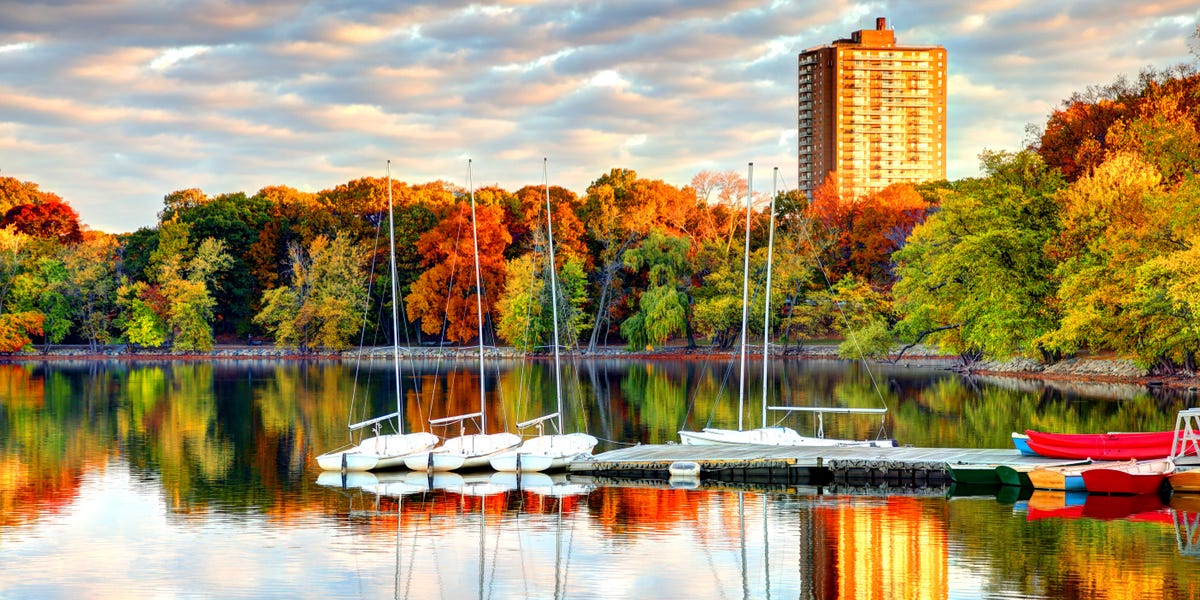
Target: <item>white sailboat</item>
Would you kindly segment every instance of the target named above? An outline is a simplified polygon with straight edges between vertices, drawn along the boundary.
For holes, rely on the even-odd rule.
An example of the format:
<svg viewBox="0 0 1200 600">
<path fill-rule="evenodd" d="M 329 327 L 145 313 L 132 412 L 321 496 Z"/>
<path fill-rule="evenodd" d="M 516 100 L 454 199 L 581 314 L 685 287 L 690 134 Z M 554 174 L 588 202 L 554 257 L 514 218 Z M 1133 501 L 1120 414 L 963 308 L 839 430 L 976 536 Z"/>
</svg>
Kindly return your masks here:
<svg viewBox="0 0 1200 600">
<path fill-rule="evenodd" d="M 408 455 L 430 449 L 437 444 L 439 438 L 428 432 L 404 433 L 399 350 L 397 302 L 392 301 L 393 356 L 396 402 L 396 412 L 357 423 L 348 425 L 350 433 L 370 427 L 374 434 L 358 443 L 319 455 L 316 462 L 324 471 L 365 471 L 401 467 Z M 387 173 L 391 282 L 393 300 L 396 295 L 396 265 L 390 164 L 388 160 Z M 381 425 L 395 417 L 396 433 L 386 434 L 381 433 Z"/>
<path fill-rule="evenodd" d="M 517 449 L 496 455 L 489 460 L 492 468 L 501 472 L 531 472 L 565 468 L 570 462 L 590 455 L 598 442 L 596 438 L 585 433 L 563 433 L 563 405 L 561 383 L 556 269 L 550 199 L 546 163 L 544 158 L 543 176 L 546 195 L 547 231 L 553 330 L 553 347 L 557 409 L 555 413 L 517 424 L 519 430 L 536 425 L 539 435 L 524 441 Z M 546 422 L 554 424 L 558 433 L 549 435 L 543 434 Z"/>
<path fill-rule="evenodd" d="M 461 469 L 474 469 L 488 466 L 492 456 L 514 448 L 521 443 L 520 436 L 507 432 L 488 434 L 486 426 L 486 380 L 484 368 L 482 297 L 478 236 L 470 161 L 468 165 L 468 178 L 471 207 L 477 306 L 478 358 L 480 389 L 479 412 L 431 420 L 429 424 L 437 426 L 458 423 L 460 427 L 460 435 L 446 440 L 436 448 L 410 455 L 404 459 L 404 465 L 409 469 L 425 471 L 451 471 Z M 478 418 L 480 434 L 464 434 L 465 422 Z"/>
<path fill-rule="evenodd" d="M 739 387 L 738 429 L 705 428 L 700 431 L 679 431 L 681 442 L 686 445 L 736 445 L 747 444 L 793 446 L 848 446 L 891 447 L 897 445 L 892 439 L 870 440 L 837 439 L 824 437 L 823 414 L 828 413 L 846 413 L 885 414 L 887 409 L 831 407 L 767 407 L 767 399 L 769 359 L 770 303 L 771 272 L 775 218 L 775 203 L 776 190 L 772 192 L 769 210 L 770 216 L 764 311 L 762 427 L 754 429 L 743 429 L 743 415 L 746 365 L 747 357 L 747 323 L 749 303 L 748 293 L 749 283 L 749 255 L 750 227 L 753 174 L 753 162 L 748 167 L 748 187 L 746 209 L 746 232 L 745 237 Z M 766 426 L 768 408 L 772 410 L 795 412 L 815 412 L 818 417 L 818 436 L 802 436 L 792 428 L 781 426 Z"/>
</svg>

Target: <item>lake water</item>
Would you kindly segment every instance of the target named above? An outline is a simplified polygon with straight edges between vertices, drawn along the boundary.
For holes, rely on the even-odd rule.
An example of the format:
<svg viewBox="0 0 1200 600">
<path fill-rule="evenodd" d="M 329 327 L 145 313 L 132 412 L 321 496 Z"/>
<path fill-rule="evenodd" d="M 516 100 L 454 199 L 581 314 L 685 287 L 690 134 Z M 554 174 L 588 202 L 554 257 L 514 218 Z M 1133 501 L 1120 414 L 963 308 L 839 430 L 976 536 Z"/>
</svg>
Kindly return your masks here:
<svg viewBox="0 0 1200 600">
<path fill-rule="evenodd" d="M 541 476 L 514 478 L 477 474 L 426 477 L 403 473 L 321 478 L 312 457 L 346 441 L 346 423 L 395 410 L 391 362 L 364 363 L 254 361 L 126 362 L 0 363 L 0 598 L 677 598 L 1200 598 L 1200 497 L 1120 499 L 1056 494 L 961 496 L 961 490 L 704 486 L 694 490 L 661 483 Z M 826 418 L 826 435 L 840 437 L 890 436 L 916 446 L 1009 447 L 1009 432 L 1029 428 L 1063 431 L 1161 430 L 1173 428 L 1175 413 L 1196 403 L 1191 394 L 1112 384 L 1049 384 L 1011 379 L 969 378 L 943 371 L 816 361 L 778 361 L 768 387 L 769 404 L 889 407 L 888 417 L 844 416 Z M 675 441 L 680 427 L 737 426 L 736 370 L 719 361 L 658 362 L 605 360 L 570 364 L 565 371 L 567 430 L 586 430 L 603 440 L 598 452 L 631 443 Z M 404 364 L 405 427 L 421 428 L 428 419 L 478 410 L 478 366 L 469 361 Z M 485 370 L 489 430 L 554 410 L 553 375 L 548 362 L 489 361 Z M 745 395 L 746 427 L 759 425 L 762 400 L 760 372 Z M 806 433 L 815 425 L 800 419 L 784 422 Z"/>
</svg>

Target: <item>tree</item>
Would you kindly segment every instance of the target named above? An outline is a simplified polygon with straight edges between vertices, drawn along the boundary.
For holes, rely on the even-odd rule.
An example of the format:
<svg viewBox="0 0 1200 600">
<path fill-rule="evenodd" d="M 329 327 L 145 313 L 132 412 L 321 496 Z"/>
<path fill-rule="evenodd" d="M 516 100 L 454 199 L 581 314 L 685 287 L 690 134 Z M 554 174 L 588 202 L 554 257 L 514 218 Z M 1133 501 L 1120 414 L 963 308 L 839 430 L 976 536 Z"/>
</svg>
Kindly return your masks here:
<svg viewBox="0 0 1200 600">
<path fill-rule="evenodd" d="M 213 310 L 218 333 L 235 333 L 240 336 L 248 335 L 253 328 L 251 318 L 255 302 L 263 290 L 258 287 L 248 262 L 255 244 L 271 218 L 271 206 L 269 201 L 260 196 L 247 197 L 244 193 L 220 194 L 200 201 L 182 201 L 165 209 L 163 214 L 189 226 L 189 234 L 192 239 L 201 240 L 210 238 L 221 241 L 227 250 L 231 250 L 229 267 L 222 270 L 213 282 L 214 287 L 221 290 Z"/>
<path fill-rule="evenodd" d="M 688 314 L 688 297 L 683 290 L 690 280 L 689 265 L 687 258 L 689 244 L 686 238 L 668 235 L 655 227 L 641 243 L 624 254 L 625 268 L 635 272 L 645 272 L 647 287 L 638 300 L 637 310 L 621 324 L 621 333 L 631 348 L 639 348 L 662 344 L 673 335 L 683 333 L 691 334 L 690 322 Z M 694 341 L 689 338 L 689 346 L 694 347 Z"/>
<path fill-rule="evenodd" d="M 21 205 L 36 205 L 48 202 L 62 202 L 62 198 L 55 194 L 40 190 L 36 183 L 18 180 L 12 177 L 0 177 L 0 214 L 7 213 L 11 208 Z"/>
<path fill-rule="evenodd" d="M 477 290 L 475 284 L 475 249 L 472 235 L 471 206 L 462 201 L 435 226 L 419 238 L 417 246 L 427 270 L 415 281 L 406 300 L 409 310 L 408 318 L 413 322 L 420 322 L 422 331 L 428 334 L 437 334 L 445 328 L 445 339 L 463 344 L 477 337 L 477 307 L 480 303 L 476 296 L 492 289 L 498 298 L 503 291 L 506 265 L 503 256 L 511 238 L 504 225 L 504 210 L 498 206 L 477 206 L 475 210 L 479 253 L 478 259 L 483 290 Z"/>
<path fill-rule="evenodd" d="M 166 315 L 169 309 L 169 303 L 162 295 L 158 286 L 152 286 L 143 281 L 131 282 L 125 279 L 117 290 L 117 300 L 121 313 L 117 323 L 129 343 L 145 347 L 161 347 L 167 340 Z"/>
<path fill-rule="evenodd" d="M 201 242 L 194 255 L 187 263 L 182 276 L 161 281 L 165 295 L 170 299 L 167 325 L 172 335 L 174 349 L 182 351 L 207 351 L 212 349 L 214 340 L 212 323 L 215 315 L 216 299 L 213 294 L 219 274 L 228 269 L 233 262 L 233 258 L 226 252 L 225 242 L 209 237 Z"/>
<path fill-rule="evenodd" d="M 264 294 L 262 310 L 255 316 L 255 321 L 270 331 L 279 345 L 304 349 L 319 347 L 329 350 L 340 350 L 348 347 L 361 320 L 366 294 L 367 274 L 364 255 L 348 234 L 340 234 L 331 240 L 319 235 L 305 253 L 295 242 L 291 247 L 291 283 L 268 291 Z"/>
<path fill-rule="evenodd" d="M 207 237 L 197 246 L 192 245 L 189 225 L 176 219 L 160 224 L 157 246 L 151 253 L 145 270 L 149 281 L 125 282 L 118 290 L 118 303 L 123 310 L 119 325 L 131 343 L 148 346 L 158 346 L 170 341 L 176 351 L 210 350 L 213 344 L 212 324 L 215 304 L 213 293 L 217 276 L 231 265 L 232 259 L 226 251 L 224 242 Z"/>
<path fill-rule="evenodd" d="M 0 228 L 0 314 L 5 313 L 5 305 L 10 291 L 22 267 L 29 258 L 28 243 L 28 237 L 8 227 Z"/>
<path fill-rule="evenodd" d="M 519 350 L 528 351 L 553 344 L 552 297 L 549 287 L 548 260 L 543 253 L 532 252 L 508 262 L 504 293 L 497 305 L 497 335 Z M 584 310 L 587 283 L 580 257 L 569 256 L 557 272 L 559 311 L 557 316 L 561 345 L 572 346 L 582 333 L 587 316 Z"/>
<path fill-rule="evenodd" d="M 45 257 L 36 260 L 31 267 L 18 274 L 15 279 L 9 303 L 9 309 L 18 312 L 37 312 L 43 316 L 41 331 L 46 343 L 61 343 L 73 326 L 71 308 L 69 302 L 70 287 L 68 281 L 68 274 L 61 260 L 55 257 Z"/>
<path fill-rule="evenodd" d="M 1091 176 L 1081 178 L 1063 192 L 1063 226 L 1054 246 L 1054 256 L 1061 259 L 1055 274 L 1062 280 L 1057 296 L 1063 312 L 1057 328 L 1043 336 L 1042 341 L 1054 350 L 1069 353 L 1081 348 L 1106 349 L 1132 354 L 1146 367 L 1164 358 L 1200 350 L 1194 340 L 1167 352 L 1172 329 L 1186 331 L 1190 325 L 1188 311 L 1177 313 L 1178 304 L 1167 299 L 1172 295 L 1181 298 L 1163 275 L 1174 272 L 1186 277 L 1193 239 L 1200 234 L 1200 207 L 1193 201 L 1199 187 L 1193 177 L 1182 187 L 1168 188 L 1157 169 L 1137 154 L 1123 151 L 1112 154 Z M 1164 269 L 1165 263 L 1178 261 L 1178 267 Z"/>
<path fill-rule="evenodd" d="M 26 311 L 24 312 L 13 312 L 0 314 L 0 352 L 7 353 L 17 352 L 31 344 L 30 335 L 42 335 L 42 324 L 45 317 L 36 311 Z"/>
<path fill-rule="evenodd" d="M 1055 262 L 1042 251 L 1058 235 L 1060 209 L 1055 196 L 1064 184 L 1061 174 L 1036 155 L 1027 151 L 1014 154 L 1005 152 L 983 153 L 981 162 L 986 176 L 945 185 L 940 210 L 913 231 L 903 248 L 894 255 L 898 280 L 892 290 L 899 321 L 894 328 L 897 338 L 906 344 L 931 343 L 951 352 L 981 352 L 1000 357 L 1041 350 L 1040 336 L 1054 327 Z"/>
<path fill-rule="evenodd" d="M 75 244 L 83 240 L 78 213 L 67 204 L 53 199 L 37 204 L 23 204 L 15 206 L 8 210 L 0 221 L 0 227 L 11 226 L 17 231 L 35 237 L 55 240 L 63 244 Z"/>
<path fill-rule="evenodd" d="M 113 339 L 112 331 L 114 316 L 117 310 L 116 299 L 118 260 L 117 255 L 118 241 L 116 237 L 100 233 L 90 233 L 80 244 L 64 247 L 62 254 L 62 262 L 67 274 L 67 284 L 64 290 L 72 310 L 72 317 L 81 335 L 95 351 L 97 344 L 108 343 Z"/>
</svg>

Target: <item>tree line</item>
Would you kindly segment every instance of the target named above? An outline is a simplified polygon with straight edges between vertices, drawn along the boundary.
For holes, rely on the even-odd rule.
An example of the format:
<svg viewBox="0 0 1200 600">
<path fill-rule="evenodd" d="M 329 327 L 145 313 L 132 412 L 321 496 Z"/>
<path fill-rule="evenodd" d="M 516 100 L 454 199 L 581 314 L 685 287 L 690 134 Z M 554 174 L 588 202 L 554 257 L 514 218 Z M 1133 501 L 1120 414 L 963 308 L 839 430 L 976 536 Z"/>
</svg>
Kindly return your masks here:
<svg viewBox="0 0 1200 600">
<path fill-rule="evenodd" d="M 0 181 L 0 351 L 12 352 L 36 343 L 125 343 L 185 352 L 209 350 L 217 339 L 265 338 L 304 350 L 339 350 L 358 343 L 391 343 L 390 301 L 398 301 L 400 343 L 470 343 L 476 339 L 476 300 L 485 307 L 487 341 L 533 350 L 549 344 L 551 314 L 547 252 L 547 204 L 552 212 L 560 318 L 565 343 L 583 350 L 614 342 L 638 349 L 671 343 L 732 347 L 741 331 L 744 237 L 749 220 L 751 331 L 762 336 L 770 205 L 775 206 L 769 335 L 785 345 L 812 338 L 842 338 L 847 353 L 880 354 L 921 342 L 970 358 L 1022 355 L 1053 359 L 1083 351 L 1117 352 L 1163 368 L 1192 367 L 1200 339 L 1195 303 L 1200 302 L 1200 80 L 1194 66 L 1182 66 L 1074 94 L 1041 127 L 1030 127 L 1028 147 L 1018 152 L 983 152 L 981 177 L 888 187 L 865 197 L 839 198 L 835 172 L 809 198 L 794 191 L 755 195 L 746 211 L 747 181 L 739 172 L 701 172 L 682 188 L 618 167 L 598 176 L 581 196 L 559 186 L 528 185 L 514 192 L 493 186 L 474 190 L 474 222 L 467 190 L 443 181 L 415 184 L 391 180 L 397 262 L 394 279 L 388 261 L 388 180 L 365 176 L 313 194 L 282 186 L 211 196 L 194 188 L 166 194 L 156 225 L 118 236 L 88 230 L 60 197 L 8 176 Z M 476 289 L 473 230 L 478 239 L 481 290 Z"/>
</svg>

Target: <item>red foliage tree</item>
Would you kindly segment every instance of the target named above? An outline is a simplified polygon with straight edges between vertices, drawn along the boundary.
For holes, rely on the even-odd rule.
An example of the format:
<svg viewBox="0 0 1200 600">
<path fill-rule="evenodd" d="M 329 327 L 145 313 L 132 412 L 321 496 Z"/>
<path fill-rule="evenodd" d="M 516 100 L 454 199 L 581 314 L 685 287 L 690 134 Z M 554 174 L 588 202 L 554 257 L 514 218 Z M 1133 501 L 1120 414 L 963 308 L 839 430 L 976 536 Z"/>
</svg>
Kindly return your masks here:
<svg viewBox="0 0 1200 600">
<path fill-rule="evenodd" d="M 24 204 L 12 207 L 0 221 L 0 227 L 12 226 L 21 233 L 39 238 L 55 239 L 64 244 L 74 244 L 83 240 L 78 213 L 68 205 L 58 201 L 48 201 L 40 204 Z"/>
</svg>

